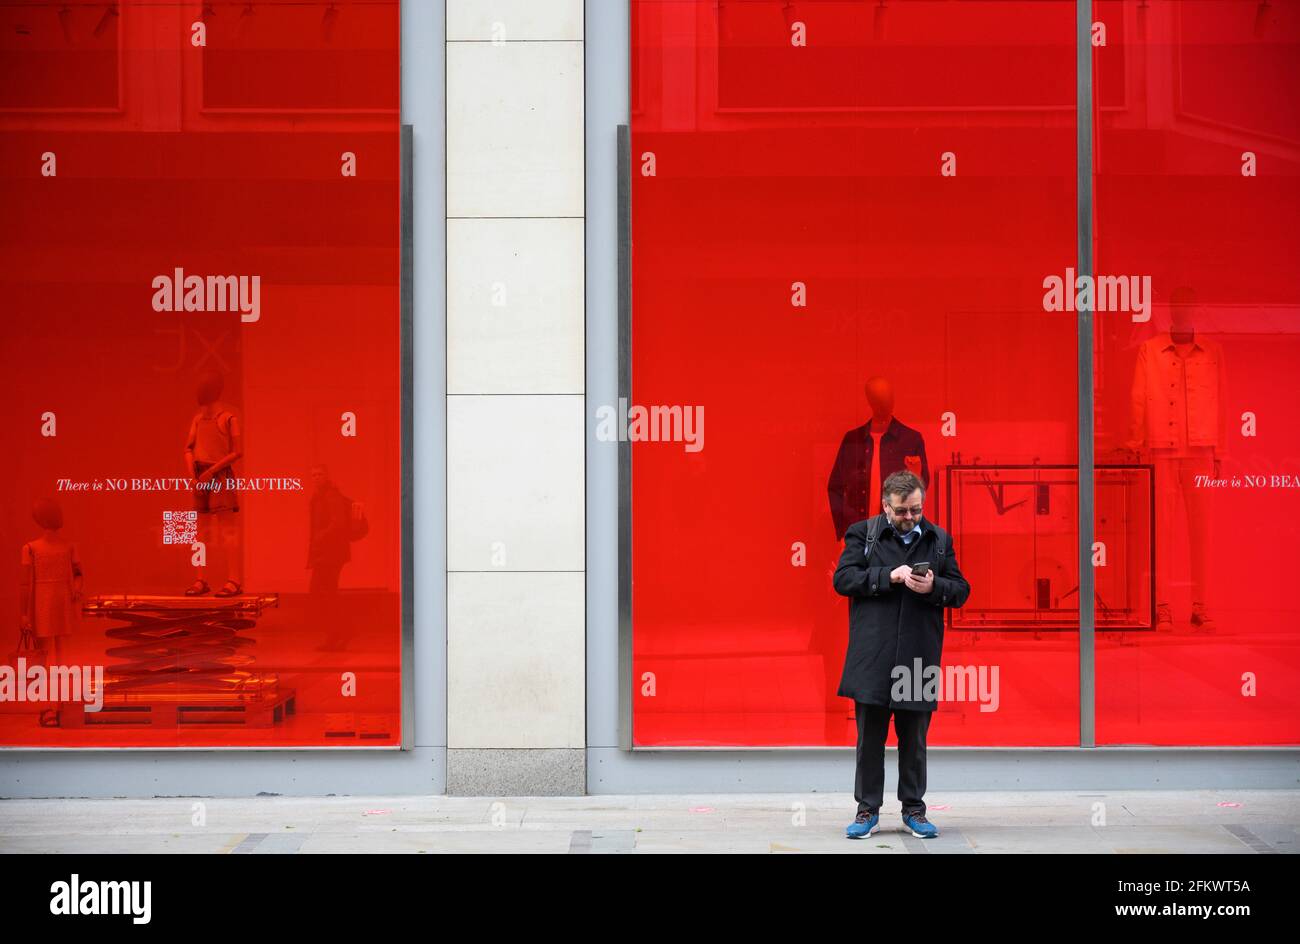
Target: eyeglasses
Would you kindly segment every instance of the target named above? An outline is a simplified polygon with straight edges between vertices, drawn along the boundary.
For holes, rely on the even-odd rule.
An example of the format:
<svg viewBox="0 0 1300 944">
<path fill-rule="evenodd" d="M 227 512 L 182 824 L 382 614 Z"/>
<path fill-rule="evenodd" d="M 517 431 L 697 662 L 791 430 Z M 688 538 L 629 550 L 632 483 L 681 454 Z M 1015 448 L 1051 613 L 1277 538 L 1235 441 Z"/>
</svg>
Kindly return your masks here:
<svg viewBox="0 0 1300 944">
<path fill-rule="evenodd" d="M 910 508 L 899 508 L 890 506 L 893 513 L 896 517 L 903 517 L 907 516 L 914 517 L 920 517 L 923 510 L 923 506 L 917 506 Z"/>
</svg>

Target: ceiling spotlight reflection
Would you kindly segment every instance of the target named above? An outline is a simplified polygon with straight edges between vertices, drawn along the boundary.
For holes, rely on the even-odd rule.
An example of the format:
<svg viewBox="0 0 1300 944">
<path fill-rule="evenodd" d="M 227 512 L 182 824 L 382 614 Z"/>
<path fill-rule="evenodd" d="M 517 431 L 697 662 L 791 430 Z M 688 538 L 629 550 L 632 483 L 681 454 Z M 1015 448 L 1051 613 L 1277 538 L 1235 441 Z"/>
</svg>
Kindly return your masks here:
<svg viewBox="0 0 1300 944">
<path fill-rule="evenodd" d="M 57 15 L 66 43 L 72 44 L 73 39 L 71 23 L 72 13 L 70 8 L 66 4 L 61 6 L 58 11 Z"/>
<path fill-rule="evenodd" d="M 1272 7 L 1268 0 L 1260 0 L 1256 12 L 1254 27 L 1254 37 L 1262 40 L 1271 27 L 1274 15 Z"/>
<path fill-rule="evenodd" d="M 242 43 L 246 42 L 250 36 L 254 19 L 254 10 L 252 2 L 246 4 L 244 8 L 241 12 L 237 28 L 237 38 Z"/>
<path fill-rule="evenodd" d="M 119 16 L 118 4 L 114 3 L 108 5 L 93 31 L 94 37 L 100 37 L 110 25 L 113 25 L 117 16 Z"/>
<path fill-rule="evenodd" d="M 784 0 L 782 11 L 785 22 L 788 29 L 792 29 L 793 25 L 796 20 L 796 14 L 792 0 Z"/>
<path fill-rule="evenodd" d="M 323 15 L 322 22 L 322 33 L 326 42 L 332 42 L 335 25 L 338 18 L 338 12 L 333 3 L 330 3 Z"/>
</svg>

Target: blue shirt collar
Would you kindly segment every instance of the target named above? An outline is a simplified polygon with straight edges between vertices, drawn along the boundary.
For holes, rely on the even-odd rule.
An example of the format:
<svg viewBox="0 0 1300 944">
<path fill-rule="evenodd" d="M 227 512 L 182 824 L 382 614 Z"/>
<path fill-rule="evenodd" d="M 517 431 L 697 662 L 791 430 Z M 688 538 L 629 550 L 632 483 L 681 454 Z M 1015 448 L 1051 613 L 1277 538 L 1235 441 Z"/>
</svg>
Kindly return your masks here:
<svg viewBox="0 0 1300 944">
<path fill-rule="evenodd" d="M 915 524 L 913 528 L 905 535 L 901 532 L 891 523 L 890 526 L 894 531 L 897 537 L 905 543 L 910 545 L 913 541 L 918 540 L 923 534 L 926 522 L 923 515 Z"/>
</svg>

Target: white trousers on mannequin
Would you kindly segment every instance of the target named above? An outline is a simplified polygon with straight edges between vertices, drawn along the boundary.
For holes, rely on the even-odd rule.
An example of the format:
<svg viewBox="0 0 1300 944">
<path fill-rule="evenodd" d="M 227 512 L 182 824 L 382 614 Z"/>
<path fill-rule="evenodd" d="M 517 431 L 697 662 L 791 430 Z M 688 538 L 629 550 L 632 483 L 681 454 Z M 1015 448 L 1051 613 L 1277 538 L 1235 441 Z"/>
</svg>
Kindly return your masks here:
<svg viewBox="0 0 1300 944">
<path fill-rule="evenodd" d="M 1210 513 L 1207 487 L 1196 485 L 1195 476 L 1213 476 L 1213 456 L 1208 446 L 1196 450 L 1152 449 L 1152 461 L 1154 466 L 1156 502 L 1156 584 L 1157 602 L 1169 604 L 1174 583 L 1185 583 L 1190 568 L 1191 602 L 1206 604 L 1208 566 Z M 1174 542 L 1176 518 L 1180 511 L 1187 528 L 1187 542 Z"/>
</svg>

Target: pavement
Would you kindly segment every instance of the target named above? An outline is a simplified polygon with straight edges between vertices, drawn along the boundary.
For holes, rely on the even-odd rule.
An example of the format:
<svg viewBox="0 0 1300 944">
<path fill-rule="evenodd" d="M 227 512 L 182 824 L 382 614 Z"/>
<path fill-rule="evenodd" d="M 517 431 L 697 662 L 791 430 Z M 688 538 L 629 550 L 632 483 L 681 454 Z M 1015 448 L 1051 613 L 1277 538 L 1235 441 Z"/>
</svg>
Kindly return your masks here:
<svg viewBox="0 0 1300 944">
<path fill-rule="evenodd" d="M 219 854 L 398 853 L 702 853 L 988 854 L 1043 853 L 1146 854 L 1155 853 L 1287 854 L 1300 849 L 1300 790 L 1182 790 L 1106 792 L 949 792 L 927 795 L 928 818 L 942 830 L 938 838 L 918 839 L 902 826 L 898 802 L 886 800 L 877 834 L 855 841 L 843 835 L 856 807 L 850 794 L 610 795 L 563 797 L 363 796 L 302 797 L 0 800 L 0 853 L 186 853 Z"/>
</svg>

